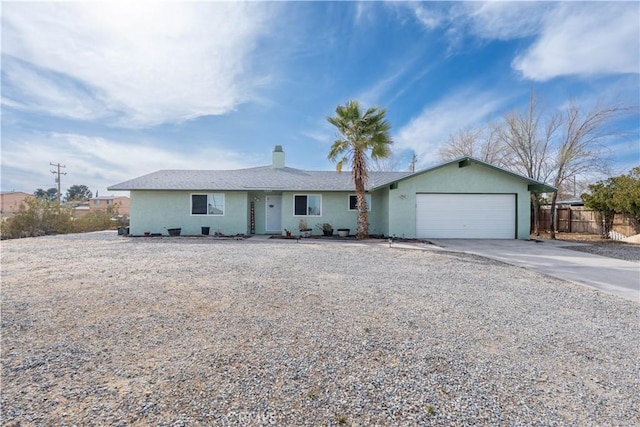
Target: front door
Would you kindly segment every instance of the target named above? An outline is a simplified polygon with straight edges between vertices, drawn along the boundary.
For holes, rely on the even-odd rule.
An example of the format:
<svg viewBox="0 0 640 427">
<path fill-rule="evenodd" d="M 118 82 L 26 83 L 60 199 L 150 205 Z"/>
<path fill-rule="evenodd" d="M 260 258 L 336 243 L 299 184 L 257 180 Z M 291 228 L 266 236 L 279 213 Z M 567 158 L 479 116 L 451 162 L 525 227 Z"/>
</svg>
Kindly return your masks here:
<svg viewBox="0 0 640 427">
<path fill-rule="evenodd" d="M 282 196 L 272 196 L 266 196 L 265 200 L 266 208 L 266 224 L 265 231 L 268 233 L 282 233 Z"/>
</svg>

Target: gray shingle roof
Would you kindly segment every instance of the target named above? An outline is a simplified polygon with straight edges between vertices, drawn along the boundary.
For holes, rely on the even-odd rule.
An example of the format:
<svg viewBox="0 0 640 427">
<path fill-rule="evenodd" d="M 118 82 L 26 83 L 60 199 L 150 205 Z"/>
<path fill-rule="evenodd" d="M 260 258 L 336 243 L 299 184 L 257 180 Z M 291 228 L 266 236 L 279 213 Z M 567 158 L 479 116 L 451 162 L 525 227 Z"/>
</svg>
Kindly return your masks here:
<svg viewBox="0 0 640 427">
<path fill-rule="evenodd" d="M 202 191 L 209 190 L 236 191 L 261 190 L 284 191 L 355 191 L 350 170 L 340 173 L 336 171 L 308 171 L 287 167 L 279 169 L 267 166 L 253 168 L 233 170 L 162 170 L 108 187 L 109 191 L 152 190 L 183 190 Z M 375 190 L 383 186 L 412 176 L 426 173 L 456 163 L 471 162 L 491 168 L 523 180 L 528 183 L 531 191 L 544 192 L 557 191 L 553 187 L 471 157 L 462 157 L 418 172 L 370 172 L 366 190 Z"/>
<path fill-rule="evenodd" d="M 353 191 L 354 187 L 350 171 L 339 173 L 335 171 L 308 171 L 287 167 L 280 169 L 275 169 L 270 166 L 233 170 L 162 170 L 111 186 L 107 190 L 215 190 L 238 191 L 257 190 L 295 191 Z M 408 172 L 369 172 L 368 189 L 375 188 L 405 177 L 412 174 Z"/>
</svg>

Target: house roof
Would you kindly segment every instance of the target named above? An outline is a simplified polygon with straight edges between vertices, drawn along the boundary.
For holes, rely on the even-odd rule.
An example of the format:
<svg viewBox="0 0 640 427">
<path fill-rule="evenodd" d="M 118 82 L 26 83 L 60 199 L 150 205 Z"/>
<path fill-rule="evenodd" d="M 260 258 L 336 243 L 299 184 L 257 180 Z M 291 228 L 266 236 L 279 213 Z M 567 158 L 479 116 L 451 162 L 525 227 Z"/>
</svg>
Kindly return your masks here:
<svg viewBox="0 0 640 427">
<path fill-rule="evenodd" d="M 522 180 L 528 183 L 529 191 L 539 193 L 556 192 L 556 188 L 546 184 L 521 175 L 502 168 L 475 158 L 466 156 L 467 157 L 462 157 L 422 170 L 396 180 L 399 181 L 418 175 L 431 172 L 438 169 L 457 163 L 459 167 L 464 167 L 476 164 L 484 166 L 498 171 Z M 374 187 L 373 190 L 378 189 Z"/>
<path fill-rule="evenodd" d="M 0 193 L 2 195 L 7 195 L 22 194 L 28 196 L 36 197 L 32 194 L 26 193 L 27 192 L 17 191 L 3 191 L 1 192 Z"/>
<path fill-rule="evenodd" d="M 347 171 L 341 173 L 336 171 L 307 171 L 288 167 L 282 168 L 274 168 L 270 166 L 233 170 L 162 170 L 108 187 L 108 191 L 129 190 L 190 190 L 194 191 L 209 190 L 243 191 L 252 190 L 302 191 L 354 191 L 351 173 Z M 368 189 L 379 187 L 412 174 L 410 172 L 369 172 Z"/>
<path fill-rule="evenodd" d="M 334 171 L 307 171 L 288 167 L 278 168 L 265 166 L 253 168 L 232 170 L 161 170 L 108 187 L 108 191 L 155 190 L 179 190 L 202 191 L 212 190 L 233 191 L 265 190 L 280 191 L 315 191 L 330 192 L 355 191 L 350 171 L 341 172 Z M 375 190 L 390 184 L 457 163 L 460 168 L 476 163 L 528 182 L 530 191 L 541 192 L 552 192 L 557 190 L 550 186 L 471 157 L 464 157 L 416 172 L 370 172 L 366 190 Z"/>
<path fill-rule="evenodd" d="M 129 199 L 128 198 L 127 196 L 116 196 L 110 195 L 112 196 L 103 196 L 93 197 L 89 199 L 92 200 L 111 200 L 123 198 Z"/>
</svg>

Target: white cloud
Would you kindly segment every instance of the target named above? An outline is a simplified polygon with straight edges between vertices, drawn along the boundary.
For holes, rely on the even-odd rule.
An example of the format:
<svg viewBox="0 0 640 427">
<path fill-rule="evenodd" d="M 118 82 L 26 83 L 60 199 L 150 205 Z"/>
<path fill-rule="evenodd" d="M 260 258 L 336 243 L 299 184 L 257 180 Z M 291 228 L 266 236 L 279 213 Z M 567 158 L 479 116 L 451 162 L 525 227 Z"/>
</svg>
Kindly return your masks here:
<svg viewBox="0 0 640 427">
<path fill-rule="evenodd" d="M 214 2 L 209 3 L 139 2 L 69 3 L 50 2 L 46 3 L 3 3 L 2 26 L 3 54 L 33 65 L 39 72 L 31 71 L 28 79 L 17 87 L 28 101 L 24 107 L 37 102 L 43 110 L 49 108 L 54 115 L 81 118 L 119 115 L 123 123 L 134 126 L 181 121 L 204 115 L 215 115 L 234 110 L 237 105 L 253 98 L 256 85 L 262 84 L 265 76 L 253 77 L 254 69 L 251 56 L 275 6 L 256 3 Z M 89 92 L 86 97 L 100 96 L 102 104 L 98 106 L 86 103 L 84 96 L 69 81 Z M 21 79 L 20 67 L 15 65 L 4 75 L 13 84 Z M 48 87 L 47 93 L 39 93 L 43 87 Z M 56 75 L 66 76 L 62 82 Z M 74 112 L 74 105 L 81 105 Z"/>
<path fill-rule="evenodd" d="M 419 166 L 425 166 L 439 162 L 438 153 L 439 149 L 452 133 L 467 126 L 485 122 L 494 114 L 500 111 L 507 101 L 507 97 L 499 97 L 489 93 L 481 93 L 470 89 L 457 92 L 434 105 L 427 106 L 421 113 L 400 129 L 394 137 L 395 151 L 412 150 L 417 154 Z"/>
<path fill-rule="evenodd" d="M 470 2 L 454 3 L 449 7 L 437 3 L 406 2 L 408 3 L 399 3 L 400 7 L 408 8 L 416 20 L 428 30 L 446 27 L 446 33 L 453 43 L 459 42 L 465 32 L 483 39 L 494 39 L 505 40 L 527 36 L 534 34 L 538 31 L 545 12 L 552 6 L 548 3 L 542 2 Z M 392 7 L 397 7 L 395 3 L 391 3 Z"/>
<path fill-rule="evenodd" d="M 374 3 L 360 1 L 355 3 L 355 8 L 354 21 L 356 25 L 360 25 L 364 23 L 371 23 L 375 19 L 374 8 Z"/>
<path fill-rule="evenodd" d="M 598 2 L 596 3 L 562 3 L 546 18 L 540 38 L 523 54 L 515 58 L 512 65 L 527 78 L 542 81 L 565 75 L 583 75 L 607 73 L 640 73 L 640 46 L 639 5 L 635 2 Z"/>
<path fill-rule="evenodd" d="M 315 141 L 324 144 L 328 144 L 333 143 L 335 130 L 331 134 L 331 129 L 329 129 L 329 132 L 318 129 L 314 130 L 308 130 L 300 132 L 300 135 L 304 137 Z"/>
<path fill-rule="evenodd" d="M 381 98 L 391 90 L 396 85 L 400 78 L 404 75 L 411 64 L 410 60 L 402 63 L 405 64 L 389 75 L 376 82 L 370 87 L 366 89 L 353 98 L 357 99 L 363 107 L 368 108 L 372 106 L 380 104 Z"/>
<path fill-rule="evenodd" d="M 524 37 L 535 34 L 540 30 L 543 19 L 552 4 L 544 2 L 473 2 L 471 3 L 463 3 L 452 9 L 451 20 L 452 25 L 462 24 L 468 26 L 471 33 L 484 39 L 496 40 L 506 40 Z"/>
<path fill-rule="evenodd" d="M 416 18 L 422 25 L 431 30 L 439 27 L 443 22 L 445 17 L 439 12 L 432 8 L 426 7 L 419 3 L 412 3 L 412 2 L 407 5 L 412 8 Z"/>
<path fill-rule="evenodd" d="M 211 145 L 194 150 L 193 154 L 186 154 L 179 151 L 180 147 L 174 149 L 162 149 L 151 143 L 145 144 L 135 144 L 125 141 L 115 141 L 104 138 L 78 134 L 62 133 L 49 133 L 12 136 L 2 149 L 3 189 L 15 189 L 19 191 L 31 192 L 38 188 L 49 188 L 54 186 L 53 176 L 49 171 L 51 162 L 65 164 L 67 176 L 62 178 L 63 191 L 72 184 L 86 185 L 93 191 L 98 188 L 104 195 L 108 186 L 161 169 L 234 169 L 250 166 L 251 156 L 245 156 L 241 153 L 215 147 Z M 5 179 L 10 176 L 15 180 Z"/>
<path fill-rule="evenodd" d="M 109 114 L 98 96 L 92 95 L 86 90 L 68 79 L 56 74 L 36 69 L 12 58 L 5 57 L 3 63 L 4 79 L 2 104 L 7 107 L 23 111 L 28 111 L 53 115 L 58 117 L 85 120 L 101 118 Z"/>
<path fill-rule="evenodd" d="M 454 3 L 450 8 L 443 8 L 438 5 L 408 2 L 403 6 L 411 11 L 414 18 L 429 30 L 443 28 L 450 45 L 450 51 L 457 51 L 464 42 L 519 39 L 532 36 L 533 42 L 524 52 L 513 59 L 512 66 L 527 79 L 543 81 L 559 76 L 574 75 L 640 73 L 640 5 L 636 2 L 474 2 Z"/>
</svg>

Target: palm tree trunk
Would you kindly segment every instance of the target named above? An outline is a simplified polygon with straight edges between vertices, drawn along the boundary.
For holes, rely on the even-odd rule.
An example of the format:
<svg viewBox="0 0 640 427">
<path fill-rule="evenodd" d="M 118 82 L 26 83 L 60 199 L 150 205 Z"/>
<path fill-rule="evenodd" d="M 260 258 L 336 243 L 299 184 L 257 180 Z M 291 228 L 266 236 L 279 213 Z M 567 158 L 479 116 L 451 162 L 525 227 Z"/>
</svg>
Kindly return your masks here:
<svg viewBox="0 0 640 427">
<path fill-rule="evenodd" d="M 364 190 L 362 191 L 356 191 L 357 206 L 358 212 L 358 220 L 357 239 L 364 239 L 368 238 L 368 214 L 366 204 L 365 194 Z"/>
<path fill-rule="evenodd" d="M 368 215 L 365 194 L 365 184 L 367 176 L 364 152 L 360 152 L 356 151 L 354 154 L 354 169 L 353 174 L 356 193 L 356 206 L 358 211 L 357 218 L 358 225 L 356 238 L 360 240 L 368 238 Z"/>
</svg>

